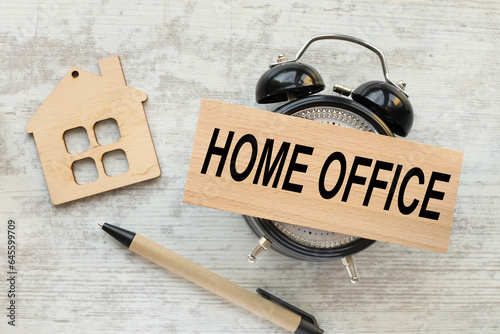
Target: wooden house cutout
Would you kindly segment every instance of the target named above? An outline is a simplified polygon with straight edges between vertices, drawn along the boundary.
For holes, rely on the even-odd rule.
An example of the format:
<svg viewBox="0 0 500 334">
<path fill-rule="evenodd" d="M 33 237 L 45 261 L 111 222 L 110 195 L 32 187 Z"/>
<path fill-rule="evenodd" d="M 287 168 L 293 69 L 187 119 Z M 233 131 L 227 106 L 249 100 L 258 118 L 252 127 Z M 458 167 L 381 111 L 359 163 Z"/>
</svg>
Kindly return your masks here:
<svg viewBox="0 0 500 334">
<path fill-rule="evenodd" d="M 33 133 L 51 199 L 55 205 L 158 177 L 161 173 L 142 103 L 148 99 L 146 93 L 127 86 L 122 70 L 120 59 L 116 56 L 99 61 L 101 76 L 73 67 L 63 78 L 26 125 L 26 133 Z M 120 150 L 124 151 L 128 164 L 128 170 L 122 174 L 111 176 L 107 175 L 102 161 L 104 154 Z M 92 159 L 99 174 L 96 181 L 84 184 L 77 184 L 73 171 L 74 163 L 85 159 Z M 116 142 L 101 145 L 95 134 L 95 125 L 103 120 L 115 120 L 121 136 Z M 88 137 L 88 148 L 79 153 L 69 153 L 64 137 L 66 131 L 83 127 Z"/>
</svg>

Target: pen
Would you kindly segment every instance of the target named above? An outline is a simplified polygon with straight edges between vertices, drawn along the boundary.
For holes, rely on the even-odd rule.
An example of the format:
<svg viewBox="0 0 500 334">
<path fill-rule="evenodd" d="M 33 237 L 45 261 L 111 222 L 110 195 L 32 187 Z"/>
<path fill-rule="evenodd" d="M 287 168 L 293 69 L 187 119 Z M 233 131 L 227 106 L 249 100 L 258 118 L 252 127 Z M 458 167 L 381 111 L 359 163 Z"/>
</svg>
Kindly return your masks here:
<svg viewBox="0 0 500 334">
<path fill-rule="evenodd" d="M 254 293 L 171 251 L 141 235 L 110 224 L 98 224 L 103 230 L 116 239 L 132 251 L 210 291 L 229 301 L 246 309 L 251 312 L 276 324 L 289 331 L 300 334 L 321 334 L 325 332 L 318 326 L 315 317 L 293 306 L 261 289 L 257 289 L 258 294 Z"/>
</svg>

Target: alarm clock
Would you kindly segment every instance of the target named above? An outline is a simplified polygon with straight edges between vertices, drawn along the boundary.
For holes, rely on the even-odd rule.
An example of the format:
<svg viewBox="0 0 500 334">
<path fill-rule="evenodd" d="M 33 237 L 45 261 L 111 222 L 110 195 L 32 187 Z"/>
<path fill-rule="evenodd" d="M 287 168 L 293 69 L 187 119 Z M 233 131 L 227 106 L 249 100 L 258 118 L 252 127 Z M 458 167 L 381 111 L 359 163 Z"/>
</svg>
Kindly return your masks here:
<svg viewBox="0 0 500 334">
<path fill-rule="evenodd" d="M 358 38 L 336 34 L 325 34 L 311 37 L 301 48 L 293 60 L 289 60 L 283 55 L 279 56 L 276 63 L 271 64 L 269 69 L 259 78 L 256 89 L 256 100 L 259 104 L 282 103 L 274 112 L 326 123 L 336 126 L 346 127 L 388 136 L 407 136 L 413 124 L 413 110 L 405 89 L 406 84 L 400 80 L 397 84 L 390 80 L 387 63 L 384 54 L 376 47 Z M 359 281 L 353 255 L 372 245 L 375 241 L 359 237 L 305 227 L 303 226 L 248 216 L 244 216 L 247 223 L 255 234 L 260 237 L 258 244 L 247 259 L 253 264 L 263 252 L 271 247 L 285 255 L 301 260 L 314 261 L 323 261 L 340 259 L 346 268 L 352 283 Z M 335 84 L 332 91 L 338 95 L 324 95 L 316 94 L 324 90 L 325 84 L 320 74 L 311 66 L 298 61 L 313 42 L 326 39 L 347 41 L 367 48 L 375 53 L 380 59 L 385 80 L 365 82 L 353 90 L 339 84 Z"/>
</svg>

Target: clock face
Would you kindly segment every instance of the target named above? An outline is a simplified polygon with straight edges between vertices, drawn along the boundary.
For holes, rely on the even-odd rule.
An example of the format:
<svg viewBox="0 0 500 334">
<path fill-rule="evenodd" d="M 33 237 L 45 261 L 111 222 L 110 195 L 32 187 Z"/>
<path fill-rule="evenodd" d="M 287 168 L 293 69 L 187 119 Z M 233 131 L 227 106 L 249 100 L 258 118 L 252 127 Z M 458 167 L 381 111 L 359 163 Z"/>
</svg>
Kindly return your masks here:
<svg viewBox="0 0 500 334">
<path fill-rule="evenodd" d="M 273 221 L 273 224 L 282 232 L 290 238 L 301 244 L 312 247 L 321 248 L 332 248 L 341 247 L 360 238 L 352 236 L 343 234 L 290 224 Z M 379 133 L 373 125 L 360 116 L 350 111 L 340 108 L 325 106 L 318 106 L 301 110 L 292 114 L 294 116 L 330 124 L 334 126 L 339 126 L 361 130 L 375 133 Z"/>
<path fill-rule="evenodd" d="M 331 107 L 323 107 L 319 107 L 307 108 L 292 114 L 292 116 L 299 117 L 330 124 L 350 128 L 376 133 L 380 133 L 372 125 L 362 117 L 350 111 L 344 109 Z"/>
</svg>

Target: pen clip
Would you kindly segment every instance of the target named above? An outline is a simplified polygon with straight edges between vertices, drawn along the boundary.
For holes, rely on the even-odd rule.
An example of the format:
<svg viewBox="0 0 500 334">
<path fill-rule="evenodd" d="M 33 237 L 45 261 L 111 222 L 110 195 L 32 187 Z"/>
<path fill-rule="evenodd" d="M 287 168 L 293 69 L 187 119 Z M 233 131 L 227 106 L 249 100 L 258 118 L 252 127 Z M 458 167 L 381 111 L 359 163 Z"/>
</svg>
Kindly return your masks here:
<svg viewBox="0 0 500 334">
<path fill-rule="evenodd" d="M 325 333 L 319 326 L 315 317 L 312 315 L 296 307 L 264 290 L 260 288 L 257 288 L 257 293 L 261 295 L 262 297 L 271 301 L 299 315 L 302 319 L 297 329 L 294 333 L 299 334 L 320 334 Z"/>
</svg>

